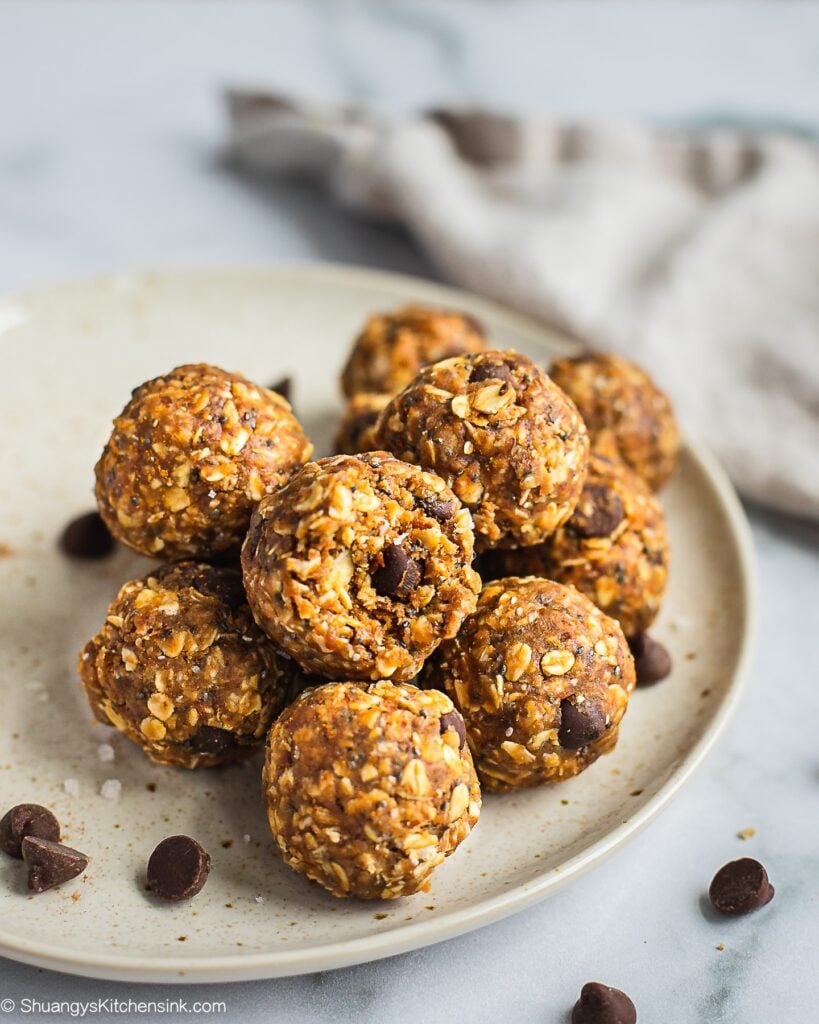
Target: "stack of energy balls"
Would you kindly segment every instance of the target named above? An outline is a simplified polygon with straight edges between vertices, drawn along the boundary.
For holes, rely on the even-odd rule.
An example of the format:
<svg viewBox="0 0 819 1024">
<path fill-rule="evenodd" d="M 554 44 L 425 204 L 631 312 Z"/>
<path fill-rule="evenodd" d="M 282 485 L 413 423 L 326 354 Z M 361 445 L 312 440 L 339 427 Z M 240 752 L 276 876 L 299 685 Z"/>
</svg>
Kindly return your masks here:
<svg viewBox="0 0 819 1024">
<path fill-rule="evenodd" d="M 501 791 L 561 781 L 579 773 L 613 746 L 636 679 L 635 657 L 656 649 L 645 633 L 660 607 L 669 568 L 664 516 L 653 492 L 673 471 L 679 440 L 668 401 L 643 372 L 620 358 L 591 354 L 557 361 L 548 373 L 517 352 L 491 349 L 480 325 L 461 313 L 410 307 L 370 319 L 356 340 L 341 379 L 349 404 L 338 430 L 337 455 L 311 462 L 312 447 L 285 398 L 240 376 L 203 364 L 182 366 L 137 388 L 119 417 L 95 470 L 100 514 L 116 539 L 166 564 L 122 586 L 99 632 L 80 653 L 79 670 L 95 716 L 123 732 L 157 762 L 196 769 L 238 761 L 265 745 L 263 791 L 270 827 L 286 862 L 336 895 L 388 899 L 427 889 L 432 872 L 467 837 L 480 815 L 481 789 Z"/>
</svg>

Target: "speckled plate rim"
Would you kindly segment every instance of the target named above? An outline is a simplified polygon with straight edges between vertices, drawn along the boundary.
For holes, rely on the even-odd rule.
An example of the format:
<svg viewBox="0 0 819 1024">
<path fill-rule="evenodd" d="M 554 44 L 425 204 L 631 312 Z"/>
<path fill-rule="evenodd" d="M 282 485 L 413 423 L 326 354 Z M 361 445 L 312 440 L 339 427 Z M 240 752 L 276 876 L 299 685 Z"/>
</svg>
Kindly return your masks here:
<svg viewBox="0 0 819 1024">
<path fill-rule="evenodd" d="M 56 945 L 23 939 L 5 930 L 0 931 L 0 955 L 31 965 L 98 979 L 140 982 L 214 983 L 282 977 L 337 969 L 393 956 L 446 940 L 500 920 L 541 901 L 610 855 L 651 822 L 677 795 L 714 746 L 737 705 L 750 663 L 756 615 L 755 564 L 753 544 L 747 519 L 731 483 L 713 456 L 701 447 L 686 443 L 686 453 L 708 482 L 728 526 L 739 568 L 738 587 L 745 619 L 739 626 L 739 649 L 731 680 L 706 729 L 658 790 L 637 812 L 563 865 L 495 897 L 478 901 L 472 906 L 370 936 L 289 951 L 273 951 L 262 954 L 141 960 L 139 964 L 121 955 L 81 954 Z M 477 295 L 412 276 L 354 266 L 310 262 L 186 269 L 172 268 L 127 274 L 138 278 L 217 274 L 309 279 L 316 283 L 339 283 L 405 293 L 408 299 L 424 296 L 453 306 L 478 304 L 499 320 L 512 324 L 533 340 L 550 335 L 569 346 L 576 343 L 569 337 L 505 306 Z M 107 284 L 120 275 L 92 277 L 3 296 L 3 303 L 23 303 L 43 293 L 91 283 Z"/>
</svg>

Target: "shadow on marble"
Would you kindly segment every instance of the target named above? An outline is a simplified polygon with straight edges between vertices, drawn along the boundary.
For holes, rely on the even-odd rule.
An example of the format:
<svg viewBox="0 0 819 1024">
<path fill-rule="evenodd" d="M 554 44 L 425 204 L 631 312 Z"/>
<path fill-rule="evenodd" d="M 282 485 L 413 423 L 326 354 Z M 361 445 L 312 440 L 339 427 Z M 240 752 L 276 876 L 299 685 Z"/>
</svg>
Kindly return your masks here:
<svg viewBox="0 0 819 1024">
<path fill-rule="evenodd" d="M 307 179 L 285 176 L 270 178 L 240 171 L 227 159 L 215 162 L 214 170 L 231 178 L 263 206 L 283 217 L 300 237 L 307 238 L 320 258 L 375 267 L 434 280 L 441 280 L 433 265 L 418 248 L 407 231 L 399 226 L 350 213 L 328 198 L 318 186 Z"/>
<path fill-rule="evenodd" d="M 748 499 L 743 499 L 743 505 L 754 524 L 765 530 L 791 542 L 812 553 L 819 551 L 819 522 L 782 512 L 772 510 Z"/>
</svg>

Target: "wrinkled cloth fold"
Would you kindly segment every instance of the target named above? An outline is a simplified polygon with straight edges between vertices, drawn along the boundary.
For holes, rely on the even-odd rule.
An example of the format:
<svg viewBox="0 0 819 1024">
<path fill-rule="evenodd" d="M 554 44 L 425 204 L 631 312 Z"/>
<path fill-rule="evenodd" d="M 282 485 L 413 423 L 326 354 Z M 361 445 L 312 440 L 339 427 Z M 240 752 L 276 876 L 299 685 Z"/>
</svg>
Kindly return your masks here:
<svg viewBox="0 0 819 1024">
<path fill-rule="evenodd" d="M 677 134 L 634 124 L 571 125 L 539 117 L 511 117 L 476 111 L 440 111 L 407 116 L 299 103 L 257 93 L 234 92 L 229 95 L 230 151 L 236 166 L 253 173 L 310 176 L 350 210 L 402 223 L 445 278 L 567 331 L 594 347 L 617 351 L 645 366 L 671 395 L 685 432 L 714 450 L 742 494 L 769 507 L 819 519 L 819 151 L 811 140 L 771 133 L 748 135 L 726 129 Z"/>
</svg>

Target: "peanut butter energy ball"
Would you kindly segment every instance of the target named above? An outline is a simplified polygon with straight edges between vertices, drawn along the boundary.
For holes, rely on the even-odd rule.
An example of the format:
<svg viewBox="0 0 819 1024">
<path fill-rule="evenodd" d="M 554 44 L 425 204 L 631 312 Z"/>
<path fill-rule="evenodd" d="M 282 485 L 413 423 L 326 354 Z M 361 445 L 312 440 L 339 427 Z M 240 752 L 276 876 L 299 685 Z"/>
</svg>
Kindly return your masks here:
<svg viewBox="0 0 819 1024">
<path fill-rule="evenodd" d="M 481 581 L 471 567 L 474 546 L 471 517 L 439 477 L 380 452 L 372 452 L 358 457 L 341 455 L 310 463 L 299 471 L 285 487 L 264 499 L 256 508 L 242 553 L 245 586 L 255 619 L 268 635 L 308 672 L 332 678 L 405 681 L 412 678 L 442 639 L 453 636 L 475 605 Z"/>
<path fill-rule="evenodd" d="M 509 577 L 484 586 L 475 613 L 467 619 L 457 637 L 444 643 L 425 668 L 424 681 L 448 693 L 464 717 L 469 742 L 482 783 L 491 790 L 510 790 L 564 780 L 582 771 L 616 744 L 619 724 L 635 684 L 634 661 L 619 626 L 576 590 L 545 579 Z"/>
<path fill-rule="evenodd" d="M 391 899 L 428 889 L 431 873 L 468 835 L 480 816 L 480 789 L 464 735 L 463 721 L 447 696 L 435 691 L 424 692 L 411 685 L 382 681 L 371 685 L 355 682 L 333 682 L 304 692 L 283 714 L 270 730 L 267 742 L 263 787 L 270 827 L 287 864 L 340 897 L 353 896 L 368 899 Z"/>
<path fill-rule="evenodd" d="M 626 636 L 631 638 L 647 629 L 658 613 L 668 580 L 669 550 L 665 519 L 661 506 L 642 479 L 620 462 L 592 454 L 590 468 L 578 506 L 570 519 L 542 544 L 530 548 L 493 552 L 493 558 L 499 565 L 498 575 L 540 575 L 577 588 L 591 599 L 599 608 L 618 621 Z"/>
<path fill-rule="evenodd" d="M 369 319 L 357 339 L 342 374 L 342 389 L 348 399 L 361 392 L 377 392 L 393 394 L 410 383 L 422 367 L 451 356 L 482 351 L 487 347 L 483 327 L 468 314 L 411 305 L 389 314 L 376 314 Z"/>
<path fill-rule="evenodd" d="M 153 761 L 190 768 L 212 766 L 241 760 L 260 746 L 270 723 L 292 693 L 300 676 L 294 664 L 277 654 L 272 644 L 253 622 L 238 570 L 190 562 L 182 562 L 162 567 L 144 577 L 125 583 L 109 608 L 105 625 L 80 653 L 78 667 L 92 711 L 101 722 L 112 725 L 142 747 Z"/>
<path fill-rule="evenodd" d="M 351 398 L 341 419 L 335 440 L 335 448 L 337 453 L 354 454 L 368 451 L 374 448 L 372 429 L 380 413 L 390 400 L 390 395 L 386 394 L 362 392 Z"/>
<path fill-rule="evenodd" d="M 143 555 L 164 558 L 204 557 L 240 548 L 253 507 L 264 495 L 284 484 L 296 467 L 311 457 L 312 447 L 284 398 L 243 378 L 206 364 L 183 365 L 138 387 L 116 421 L 96 468 L 96 494 L 102 519 L 116 538 Z"/>
<path fill-rule="evenodd" d="M 680 445 L 679 431 L 668 397 L 654 383 L 645 371 L 622 357 L 604 353 L 591 352 L 574 358 L 559 359 L 553 362 L 549 372 L 553 379 L 576 404 L 585 422 L 592 440 L 592 447 L 606 455 L 618 457 L 640 475 L 652 490 L 657 490 L 664 484 L 675 468 Z"/>
<path fill-rule="evenodd" d="M 414 462 L 444 478 L 461 501 L 472 511 L 478 548 L 526 546 L 540 542 L 568 519 L 578 501 L 587 469 L 589 442 L 587 432 L 575 406 L 535 363 L 514 352 L 489 351 L 483 354 L 449 359 L 427 368 L 384 409 L 373 431 L 373 441 L 406 461 Z"/>
</svg>

